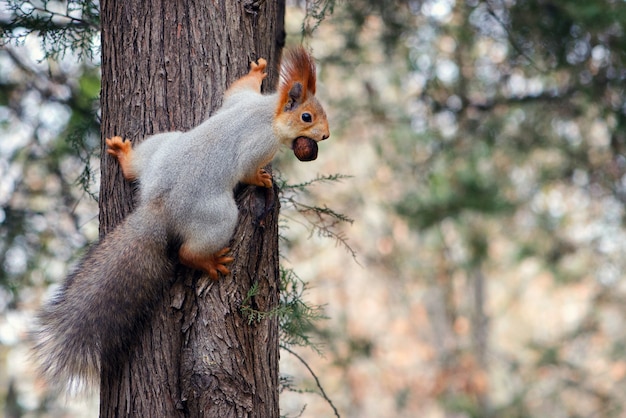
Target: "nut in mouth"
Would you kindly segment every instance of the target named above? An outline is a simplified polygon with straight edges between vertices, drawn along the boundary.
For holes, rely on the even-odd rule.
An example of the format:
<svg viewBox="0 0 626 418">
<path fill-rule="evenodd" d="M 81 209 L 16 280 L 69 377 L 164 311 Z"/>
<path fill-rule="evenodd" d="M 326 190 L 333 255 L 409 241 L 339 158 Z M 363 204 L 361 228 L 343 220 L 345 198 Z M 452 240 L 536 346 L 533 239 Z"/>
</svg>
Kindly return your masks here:
<svg viewBox="0 0 626 418">
<path fill-rule="evenodd" d="M 301 161 L 311 161 L 317 159 L 318 147 L 317 142 L 310 138 L 301 136 L 294 139 L 292 143 L 292 148 L 295 156 Z"/>
</svg>

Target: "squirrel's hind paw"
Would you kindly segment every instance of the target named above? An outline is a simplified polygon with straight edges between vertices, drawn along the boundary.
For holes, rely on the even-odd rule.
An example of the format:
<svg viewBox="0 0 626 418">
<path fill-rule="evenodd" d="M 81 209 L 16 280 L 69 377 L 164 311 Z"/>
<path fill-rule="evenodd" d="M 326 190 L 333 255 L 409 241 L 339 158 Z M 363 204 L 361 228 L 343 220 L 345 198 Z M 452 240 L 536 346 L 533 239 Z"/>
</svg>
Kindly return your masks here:
<svg viewBox="0 0 626 418">
<path fill-rule="evenodd" d="M 121 154 L 125 155 L 129 154 L 132 149 L 132 145 L 130 141 L 126 140 L 119 136 L 113 136 L 115 137 L 105 139 L 107 146 L 107 153 L 111 154 L 119 159 Z"/>
<path fill-rule="evenodd" d="M 179 250 L 179 258 L 182 264 L 195 269 L 205 271 L 209 275 L 211 279 L 216 280 L 219 278 L 219 274 L 228 275 L 231 271 L 224 265 L 233 262 L 234 258 L 226 255 L 231 249 L 227 247 L 213 254 L 208 255 L 202 255 L 194 254 L 184 243 Z"/>
<path fill-rule="evenodd" d="M 122 170 L 123 175 L 125 179 L 132 181 L 137 178 L 137 174 L 134 170 L 131 164 L 132 154 L 132 145 L 130 140 L 125 140 L 119 136 L 114 136 L 114 137 L 106 139 L 107 148 L 106 152 L 115 157 L 118 161 Z"/>
<path fill-rule="evenodd" d="M 224 265 L 234 261 L 234 258 L 226 255 L 231 249 L 227 247 L 210 256 L 207 261 L 207 272 L 212 279 L 215 280 L 219 279 L 218 272 L 224 275 L 230 274 L 230 270 Z"/>
</svg>

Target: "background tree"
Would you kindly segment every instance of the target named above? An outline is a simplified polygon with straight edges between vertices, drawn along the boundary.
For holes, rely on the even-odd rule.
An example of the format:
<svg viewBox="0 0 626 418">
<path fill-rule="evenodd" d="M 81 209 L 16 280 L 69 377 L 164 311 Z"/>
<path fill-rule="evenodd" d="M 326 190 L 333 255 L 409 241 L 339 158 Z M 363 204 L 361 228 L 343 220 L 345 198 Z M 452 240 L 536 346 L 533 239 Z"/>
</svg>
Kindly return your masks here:
<svg viewBox="0 0 626 418">
<path fill-rule="evenodd" d="M 624 385 L 622 331 L 613 326 L 623 321 L 623 256 L 623 138 L 624 26 L 626 9 L 623 2 L 465 1 L 397 1 L 394 8 L 381 1 L 336 2 L 333 16 L 319 28 L 316 37 L 333 40 L 320 56 L 326 62 L 324 84 L 342 86 L 329 91 L 336 106 L 329 109 L 346 140 L 333 149 L 346 157 L 341 166 L 356 178 L 350 188 L 367 191 L 358 199 L 343 190 L 329 198 L 346 206 L 349 214 L 369 227 L 347 232 L 371 270 L 345 269 L 338 275 L 330 267 L 312 272 L 334 290 L 327 304 L 347 306 L 325 333 L 334 365 L 323 370 L 343 376 L 335 388 L 352 416 L 426 416 L 443 412 L 449 416 L 510 416 L 579 415 L 619 416 L 624 413 L 617 388 Z M 340 279 L 352 275 L 367 283 L 362 288 Z"/>
</svg>

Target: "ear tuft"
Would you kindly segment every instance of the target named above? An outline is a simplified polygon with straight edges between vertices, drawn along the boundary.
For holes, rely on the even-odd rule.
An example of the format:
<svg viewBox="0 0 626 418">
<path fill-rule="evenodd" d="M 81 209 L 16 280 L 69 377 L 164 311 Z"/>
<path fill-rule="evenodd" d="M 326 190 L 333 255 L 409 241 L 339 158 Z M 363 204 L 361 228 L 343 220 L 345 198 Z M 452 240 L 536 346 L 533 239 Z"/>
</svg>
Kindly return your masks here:
<svg viewBox="0 0 626 418">
<path fill-rule="evenodd" d="M 284 51 L 284 55 L 281 63 L 280 76 L 280 81 L 278 89 L 280 97 L 281 108 L 286 108 L 288 104 L 298 104 L 306 101 L 309 95 L 314 95 L 316 88 L 316 66 L 313 57 L 308 53 L 304 47 L 300 46 L 295 48 L 291 48 Z"/>
</svg>

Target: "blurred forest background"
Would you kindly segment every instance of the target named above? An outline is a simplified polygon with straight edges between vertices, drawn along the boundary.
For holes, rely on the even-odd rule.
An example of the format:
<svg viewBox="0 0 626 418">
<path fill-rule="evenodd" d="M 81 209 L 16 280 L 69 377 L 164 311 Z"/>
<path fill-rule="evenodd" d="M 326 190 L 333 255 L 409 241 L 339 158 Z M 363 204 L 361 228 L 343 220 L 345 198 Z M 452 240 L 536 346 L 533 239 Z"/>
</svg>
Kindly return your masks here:
<svg viewBox="0 0 626 418">
<path fill-rule="evenodd" d="M 316 322 L 309 335 L 318 348 L 290 347 L 309 364 L 332 404 L 321 397 L 314 377 L 297 357 L 283 349 L 280 368 L 286 384 L 280 401 L 285 417 L 334 416 L 333 406 L 342 417 L 626 417 L 626 281 L 626 32 L 626 2 L 622 0 L 369 0 L 288 2 L 288 43 L 306 42 L 319 60 L 319 94 L 331 119 L 331 138 L 320 146 L 318 161 L 303 164 L 284 151 L 276 164 L 286 182 L 296 184 L 333 174 L 349 176 L 338 181 L 318 181 L 295 198 L 290 187 L 283 192 L 282 262 L 309 285 L 303 298 L 322 307 L 327 319 Z M 0 8 L 3 45 L 0 50 L 0 387 L 0 403 L 7 417 L 84 417 L 93 402 L 71 403 L 50 398 L 32 373 L 24 340 L 29 320 L 41 302 L 62 279 L 87 243 L 97 239 L 98 103 L 99 88 L 97 2 L 1 1 Z M 354 221 L 316 227 L 297 210 L 315 205 L 331 208 Z M 31 13 L 41 17 L 43 32 L 30 34 L 10 24 L 12 18 Z M 58 38 L 58 31 L 46 32 L 46 20 L 58 29 L 73 27 L 73 37 Z"/>
</svg>

